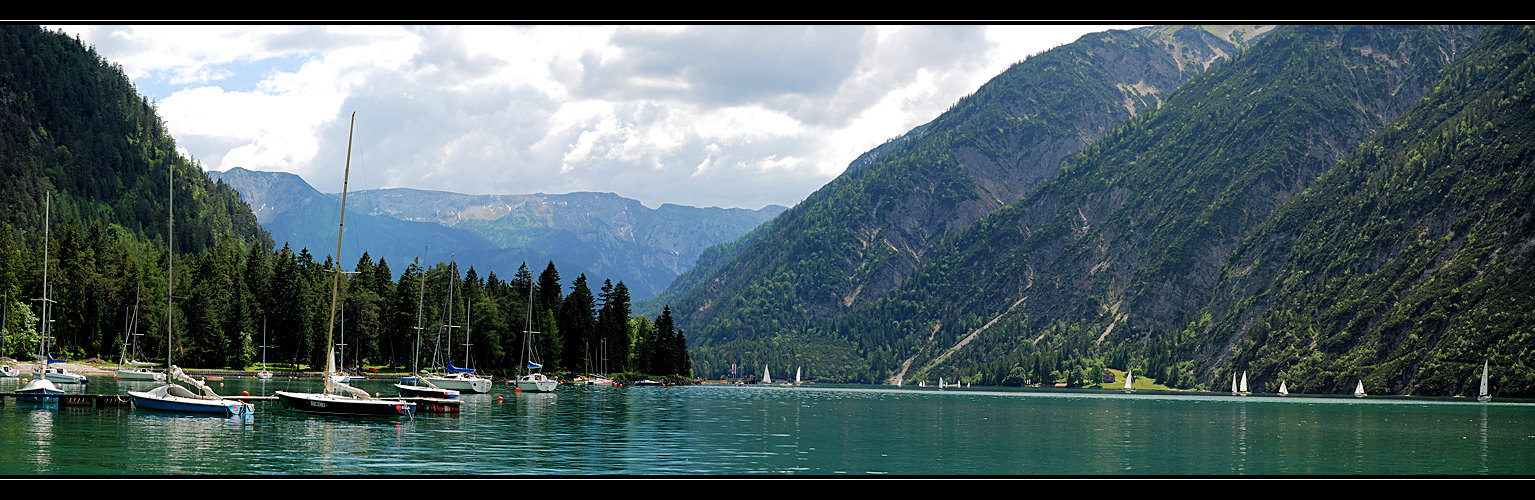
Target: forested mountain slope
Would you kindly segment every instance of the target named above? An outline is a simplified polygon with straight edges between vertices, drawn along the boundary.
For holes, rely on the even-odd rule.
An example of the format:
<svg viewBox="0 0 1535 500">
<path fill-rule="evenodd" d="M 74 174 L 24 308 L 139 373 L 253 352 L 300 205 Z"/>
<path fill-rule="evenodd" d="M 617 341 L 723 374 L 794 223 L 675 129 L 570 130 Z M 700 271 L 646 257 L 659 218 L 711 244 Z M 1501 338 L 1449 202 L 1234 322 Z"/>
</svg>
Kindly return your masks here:
<svg viewBox="0 0 1535 500">
<path fill-rule="evenodd" d="M 930 248 L 990 213 L 1017 200 L 1059 171 L 1060 163 L 1120 123 L 1151 110 L 1182 83 L 1265 32 L 1266 28 L 1155 27 L 1098 33 L 1020 62 L 931 122 L 859 160 L 842 175 L 752 235 L 709 257 L 698 266 L 708 271 L 681 278 L 667 296 L 677 296 L 673 308 L 694 346 L 695 368 L 713 375 L 715 367 L 750 361 L 737 353 L 768 350 L 754 344 L 714 351 L 710 347 L 737 341 L 758 342 L 801 331 L 813 324 L 883 298 L 931 259 Z"/>
<path fill-rule="evenodd" d="M 1242 369 L 1271 385 L 1286 379 L 1290 387 L 1319 392 L 1341 392 L 1361 380 L 1373 392 L 1438 395 L 1475 395 L 1483 361 L 1491 363 L 1492 388 L 1497 395 L 1535 395 L 1535 367 L 1530 366 L 1535 320 L 1535 271 L 1530 250 L 1535 249 L 1535 94 L 1535 30 L 1522 26 L 1492 26 L 1475 47 L 1444 72 L 1423 101 L 1324 175 L 1233 250 L 1200 317 L 1181 331 L 1178 356 L 1194 360 L 1190 367 L 1200 374 L 1218 373 L 1218 381 Z"/>
<path fill-rule="evenodd" d="M 887 301 L 837 319 L 826 332 L 871 347 L 871 369 L 882 379 L 924 375 L 977 378 L 999 383 L 1064 379 L 1073 384 L 1089 383 L 1107 366 L 1143 365 L 1137 371 L 1184 388 L 1221 381 L 1213 372 L 1193 370 L 1190 351 L 1215 339 L 1174 337 L 1212 300 L 1242 298 L 1216 297 L 1214 286 L 1234 249 L 1282 206 L 1372 134 L 1387 126 L 1429 89 L 1440 70 L 1469 45 L 1478 27 L 1417 27 L 1309 26 L 1279 28 L 1237 57 L 1190 81 L 1158 111 L 1134 120 L 1071 160 L 1062 173 L 1017 203 L 989 216 L 941 248 L 942 255 Z"/>
</svg>

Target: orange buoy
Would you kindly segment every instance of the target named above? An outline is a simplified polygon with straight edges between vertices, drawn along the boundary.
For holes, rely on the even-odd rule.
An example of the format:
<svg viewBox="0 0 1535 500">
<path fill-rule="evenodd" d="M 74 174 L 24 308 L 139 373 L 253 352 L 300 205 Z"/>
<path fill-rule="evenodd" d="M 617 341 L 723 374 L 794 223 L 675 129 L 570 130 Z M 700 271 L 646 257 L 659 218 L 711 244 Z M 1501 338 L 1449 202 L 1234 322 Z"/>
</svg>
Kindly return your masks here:
<svg viewBox="0 0 1535 500">
<path fill-rule="evenodd" d="M 242 395 L 246 396 L 250 396 L 249 395 L 248 391 L 242 391 Z"/>
</svg>

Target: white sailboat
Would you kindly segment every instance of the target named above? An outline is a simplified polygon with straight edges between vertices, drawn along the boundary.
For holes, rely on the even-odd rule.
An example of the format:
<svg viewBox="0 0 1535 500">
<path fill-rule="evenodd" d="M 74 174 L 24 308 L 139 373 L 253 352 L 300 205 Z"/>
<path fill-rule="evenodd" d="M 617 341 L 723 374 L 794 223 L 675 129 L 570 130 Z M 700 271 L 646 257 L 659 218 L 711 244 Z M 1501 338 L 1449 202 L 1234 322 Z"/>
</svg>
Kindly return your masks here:
<svg viewBox="0 0 1535 500">
<path fill-rule="evenodd" d="M 422 377 L 435 387 L 473 393 L 485 393 L 490 391 L 490 379 L 474 375 L 474 369 L 455 367 L 451 361 L 451 328 L 456 327 L 451 325 L 451 304 L 452 278 L 450 275 L 448 319 L 450 336 L 448 352 L 444 360 L 443 373 L 439 375 Z M 466 301 L 466 316 L 464 328 L 465 360 L 466 364 L 470 352 L 468 311 L 471 305 Z M 456 275 L 456 265 L 450 262 L 450 266 L 453 270 L 452 275 Z"/>
<path fill-rule="evenodd" d="M 767 366 L 764 366 L 763 384 L 771 384 L 772 380 L 770 376 L 769 369 Z"/>
<path fill-rule="evenodd" d="M 419 382 L 421 385 L 403 384 L 394 384 L 402 396 L 409 397 L 430 397 L 450 399 L 459 397 L 460 391 L 438 387 L 419 375 L 419 356 L 420 334 L 422 328 L 422 312 L 424 291 L 425 265 L 427 246 L 424 250 L 421 262 L 421 275 L 418 286 L 418 323 L 414 328 L 416 332 L 416 342 L 413 350 L 412 375 L 408 377 L 401 377 L 400 382 Z"/>
<path fill-rule="evenodd" d="M 1234 394 L 1239 394 L 1238 388 L 1238 384 L 1237 375 L 1233 373 L 1232 387 L 1231 392 Z"/>
<path fill-rule="evenodd" d="M 363 391 L 344 384 L 337 384 L 329 377 L 335 373 L 334 352 L 334 343 L 330 333 L 334 328 L 337 303 L 339 299 L 339 288 L 341 241 L 344 230 L 345 203 L 349 173 L 351 138 L 349 133 L 347 165 L 343 180 L 340 221 L 338 225 L 337 264 L 333 272 L 332 301 L 330 311 L 331 324 L 327 336 L 327 361 L 326 372 L 322 378 L 324 385 L 321 393 L 305 393 L 276 391 L 279 401 L 284 407 L 297 411 L 331 414 L 402 416 L 414 415 L 417 408 L 415 403 L 403 400 L 377 399 Z"/>
<path fill-rule="evenodd" d="M 1124 386 L 1124 390 L 1126 393 L 1130 393 L 1134 391 L 1133 386 L 1133 372 L 1134 371 L 1127 369 L 1126 373 L 1126 377 Z"/>
<path fill-rule="evenodd" d="M 1289 393 L 1287 389 L 1285 381 L 1281 381 L 1281 384 L 1278 390 L 1278 394 L 1282 396 L 1287 396 Z"/>
<path fill-rule="evenodd" d="M 45 237 L 44 262 L 43 299 L 34 299 L 42 302 L 43 315 L 42 320 L 42 344 L 46 347 L 46 341 L 51 335 L 51 313 L 53 303 L 51 289 L 48 285 L 47 275 L 49 255 L 49 229 L 51 225 L 51 192 L 46 196 L 45 205 Z M 41 354 L 36 377 L 48 380 L 56 384 L 83 384 L 88 381 L 85 376 L 73 373 L 59 367 L 52 367 L 47 365 L 67 360 L 54 359 L 45 348 Z"/>
<path fill-rule="evenodd" d="M 123 355 L 119 363 L 119 367 L 116 371 L 116 380 L 143 381 L 164 381 L 164 374 L 139 366 L 136 353 L 141 342 L 136 338 L 143 335 L 136 332 L 137 320 L 139 305 L 138 295 L 136 292 L 136 303 L 130 311 L 125 313 L 128 317 L 125 323 L 125 341 Z"/>
<path fill-rule="evenodd" d="M 1488 374 L 1489 362 L 1484 360 L 1484 368 L 1481 376 L 1479 392 L 1478 393 L 1478 401 L 1483 402 L 1487 402 L 1491 400 L 1491 396 L 1489 391 Z"/>
<path fill-rule="evenodd" d="M 1239 393 L 1243 394 L 1247 394 L 1249 393 L 1247 381 L 1247 373 L 1248 372 L 1244 371 L 1241 376 L 1239 387 Z"/>
<path fill-rule="evenodd" d="M 171 166 L 169 180 L 167 250 L 167 309 L 166 324 L 167 328 L 165 384 L 146 392 L 132 391 L 128 392 L 133 405 L 138 408 L 183 413 L 226 415 L 250 415 L 255 407 L 250 403 L 225 399 L 203 383 L 186 375 L 176 366 L 172 364 L 173 288 L 174 281 L 173 212 L 174 166 Z M 173 382 L 178 381 L 200 390 L 195 392 Z"/>
<path fill-rule="evenodd" d="M 1357 397 L 1363 397 L 1367 395 L 1364 389 L 1362 384 L 1362 380 L 1360 380 L 1353 394 Z"/>
<path fill-rule="evenodd" d="M 28 395 L 32 397 L 21 397 L 22 400 L 41 402 L 57 402 L 57 398 L 47 396 L 63 394 L 63 390 L 59 388 L 43 374 L 49 357 L 46 346 L 47 342 L 49 301 L 47 292 L 48 248 L 48 229 L 50 225 L 49 218 L 51 211 L 51 192 L 45 195 L 45 242 L 43 256 L 43 294 L 44 298 L 40 299 L 43 303 L 42 332 L 39 345 L 37 377 L 28 382 L 18 393 Z"/>
<path fill-rule="evenodd" d="M 257 377 L 260 379 L 271 379 L 274 374 L 267 369 L 267 357 L 266 355 L 268 346 L 267 343 L 267 336 L 266 319 L 263 315 L 263 338 L 261 347 L 262 349 L 262 370 L 257 373 Z"/>
<path fill-rule="evenodd" d="M 801 383 L 801 369 L 802 368 L 798 367 L 796 368 L 795 385 L 800 385 Z"/>
<path fill-rule="evenodd" d="M 516 386 L 518 392 L 529 392 L 552 393 L 558 388 L 558 381 L 552 379 L 541 373 L 542 365 L 538 357 L 534 335 L 538 333 L 532 330 L 532 321 L 534 301 L 534 289 L 532 280 L 530 280 L 527 307 L 527 316 L 524 334 L 524 365 L 530 372 L 518 378 Z"/>
</svg>

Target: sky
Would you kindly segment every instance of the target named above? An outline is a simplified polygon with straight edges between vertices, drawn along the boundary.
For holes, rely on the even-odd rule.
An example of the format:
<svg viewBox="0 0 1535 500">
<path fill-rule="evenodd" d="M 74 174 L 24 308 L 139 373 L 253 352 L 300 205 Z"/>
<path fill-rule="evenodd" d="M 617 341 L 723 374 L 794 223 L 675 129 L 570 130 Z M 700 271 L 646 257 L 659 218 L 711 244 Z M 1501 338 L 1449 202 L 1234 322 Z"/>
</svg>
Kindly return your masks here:
<svg viewBox="0 0 1535 500">
<path fill-rule="evenodd" d="M 296 173 L 322 192 L 340 193 L 351 131 L 349 190 L 404 187 L 472 194 L 611 192 L 656 207 L 664 203 L 756 209 L 771 204 L 792 206 L 841 173 L 859 155 L 934 118 L 1012 64 L 1091 32 L 1132 27 L 1127 25 L 704 25 L 564 26 L 420 25 L 174 25 L 132 26 L 47 26 L 75 36 L 125 72 L 140 93 L 151 100 L 183 153 L 211 171 L 235 168 Z"/>
</svg>

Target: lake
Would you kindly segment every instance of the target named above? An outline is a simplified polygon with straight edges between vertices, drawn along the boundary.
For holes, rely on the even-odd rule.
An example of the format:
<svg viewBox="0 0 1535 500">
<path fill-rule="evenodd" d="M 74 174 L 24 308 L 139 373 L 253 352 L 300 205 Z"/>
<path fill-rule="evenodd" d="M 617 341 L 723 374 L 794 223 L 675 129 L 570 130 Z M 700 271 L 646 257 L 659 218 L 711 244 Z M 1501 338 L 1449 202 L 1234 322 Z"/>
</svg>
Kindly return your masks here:
<svg viewBox="0 0 1535 500">
<path fill-rule="evenodd" d="M 867 386 L 740 387 L 714 384 L 668 387 L 563 386 L 554 394 L 520 394 L 498 381 L 490 394 L 465 394 L 460 413 L 394 418 L 320 416 L 288 411 L 274 401 L 256 402 L 256 414 L 243 418 L 184 416 L 131 408 L 74 408 L 6 399 L 0 414 L 0 476 L 69 475 L 548 475 L 911 476 L 1073 476 L 1406 475 L 1519 476 L 1535 474 L 1535 402 L 1374 397 L 1242 396 L 1141 391 L 1134 393 L 997 388 L 950 389 Z M 318 391 L 318 379 L 232 379 L 209 383 L 223 394 L 271 395 L 276 390 Z M 98 377 L 68 391 L 113 394 L 154 387 L 151 382 L 120 382 Z M 377 380 L 354 384 L 371 392 L 392 393 L 392 381 Z M 19 379 L 0 379 L 0 392 L 13 392 L 23 384 Z"/>
</svg>

